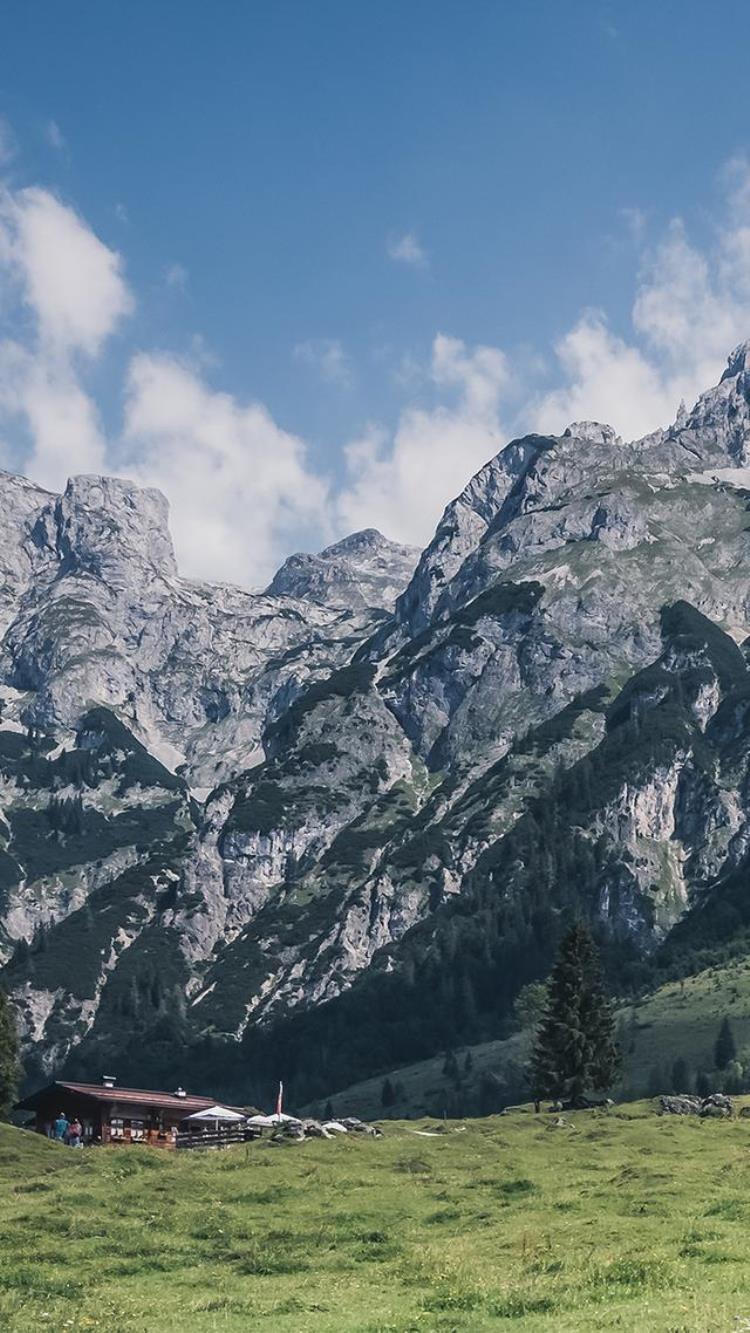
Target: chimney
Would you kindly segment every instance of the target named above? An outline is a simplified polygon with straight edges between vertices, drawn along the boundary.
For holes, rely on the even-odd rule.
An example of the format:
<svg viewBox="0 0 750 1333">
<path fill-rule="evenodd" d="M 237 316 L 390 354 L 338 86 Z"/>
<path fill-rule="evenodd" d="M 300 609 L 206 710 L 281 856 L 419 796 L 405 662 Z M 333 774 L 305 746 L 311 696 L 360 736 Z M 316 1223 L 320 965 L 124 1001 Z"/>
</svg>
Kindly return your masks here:
<svg viewBox="0 0 750 1333">
<path fill-rule="evenodd" d="M 181 1086 L 176 1089 L 175 1095 L 180 1098 L 185 1098 L 187 1094 L 185 1090 Z"/>
<path fill-rule="evenodd" d="M 102 1077 L 102 1083 L 105 1088 L 112 1089 L 115 1087 L 116 1077 L 114 1076 L 104 1074 Z"/>
</svg>

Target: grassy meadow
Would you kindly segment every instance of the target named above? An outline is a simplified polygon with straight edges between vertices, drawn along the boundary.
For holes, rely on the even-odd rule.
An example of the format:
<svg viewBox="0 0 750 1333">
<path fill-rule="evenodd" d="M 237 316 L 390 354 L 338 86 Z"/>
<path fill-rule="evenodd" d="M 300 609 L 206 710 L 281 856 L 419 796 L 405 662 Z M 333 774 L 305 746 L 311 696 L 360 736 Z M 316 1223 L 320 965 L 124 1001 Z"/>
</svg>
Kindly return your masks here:
<svg viewBox="0 0 750 1333">
<path fill-rule="evenodd" d="M 640 1333 L 738 1333 L 750 1328 L 750 1120 L 725 1122 L 657 1117 L 647 1102 L 571 1115 L 558 1127 L 555 1117 L 518 1110 L 502 1117 L 446 1125 L 387 1123 L 383 1140 L 347 1139 L 275 1146 L 264 1142 L 207 1154 L 167 1154 L 145 1148 L 73 1150 L 0 1126 L 0 1327 L 18 1333 L 100 1329 L 110 1333 L 200 1333 L 263 1329 L 278 1333 L 393 1333 L 506 1328 L 523 1333 L 617 1329 Z"/>
</svg>

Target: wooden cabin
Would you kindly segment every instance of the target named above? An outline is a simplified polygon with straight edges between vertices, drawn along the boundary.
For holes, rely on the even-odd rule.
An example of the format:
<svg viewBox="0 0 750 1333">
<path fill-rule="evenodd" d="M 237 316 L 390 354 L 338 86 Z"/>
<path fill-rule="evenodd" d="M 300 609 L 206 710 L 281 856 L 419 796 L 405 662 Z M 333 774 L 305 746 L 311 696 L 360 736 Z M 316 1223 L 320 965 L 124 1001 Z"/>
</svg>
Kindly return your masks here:
<svg viewBox="0 0 750 1333">
<path fill-rule="evenodd" d="M 204 1111 L 215 1105 L 215 1099 L 189 1095 L 182 1088 L 169 1092 L 117 1087 L 115 1078 L 104 1076 L 100 1085 L 56 1080 L 16 1104 L 16 1109 L 35 1112 L 34 1130 L 49 1136 L 55 1120 L 62 1111 L 70 1121 L 77 1117 L 83 1125 L 83 1144 L 146 1144 L 171 1149 L 176 1148 L 179 1125 L 194 1113 Z"/>
</svg>

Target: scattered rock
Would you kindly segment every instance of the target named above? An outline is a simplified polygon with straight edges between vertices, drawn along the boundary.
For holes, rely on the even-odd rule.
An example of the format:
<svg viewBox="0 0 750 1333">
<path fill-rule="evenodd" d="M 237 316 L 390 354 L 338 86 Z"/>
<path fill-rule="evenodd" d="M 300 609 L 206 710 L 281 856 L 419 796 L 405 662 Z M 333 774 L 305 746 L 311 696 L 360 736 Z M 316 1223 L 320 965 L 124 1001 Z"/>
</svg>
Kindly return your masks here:
<svg viewBox="0 0 750 1333">
<path fill-rule="evenodd" d="M 320 1137 L 330 1139 L 334 1137 L 333 1134 L 328 1131 L 326 1127 L 319 1122 L 313 1119 L 307 1118 L 302 1123 L 304 1134 L 309 1137 Z"/>
<path fill-rule="evenodd" d="M 686 1115 L 699 1115 L 701 1110 L 701 1099 L 686 1095 L 676 1095 L 674 1096 L 661 1096 L 659 1108 L 662 1114 Z"/>
<path fill-rule="evenodd" d="M 291 1141 L 302 1142 L 306 1137 L 305 1129 L 301 1120 L 289 1120 L 283 1122 L 273 1134 L 271 1137 L 271 1142 L 278 1142 Z"/>
<path fill-rule="evenodd" d="M 660 1114 L 697 1115 L 703 1118 L 725 1118 L 733 1115 L 733 1105 L 730 1097 L 720 1093 L 714 1093 L 703 1099 L 687 1095 L 661 1096 L 659 1100 L 659 1110 Z"/>
<path fill-rule="evenodd" d="M 332 1140 L 339 1134 L 357 1133 L 373 1137 L 382 1137 L 382 1132 L 374 1126 L 353 1117 L 340 1121 L 328 1121 L 324 1123 L 309 1117 L 302 1119 L 291 1119 L 283 1122 L 275 1131 L 271 1137 L 272 1142 L 281 1143 L 289 1141 L 302 1142 L 309 1138 L 321 1138 Z"/>
<path fill-rule="evenodd" d="M 373 1137 L 382 1137 L 382 1132 L 374 1126 L 366 1123 L 355 1117 L 344 1118 L 341 1123 L 348 1132 L 359 1133 L 369 1135 Z"/>
<path fill-rule="evenodd" d="M 700 1113 L 704 1117 L 729 1117 L 733 1115 L 733 1105 L 730 1097 L 724 1094 L 719 1093 L 715 1093 L 704 1099 Z"/>
</svg>

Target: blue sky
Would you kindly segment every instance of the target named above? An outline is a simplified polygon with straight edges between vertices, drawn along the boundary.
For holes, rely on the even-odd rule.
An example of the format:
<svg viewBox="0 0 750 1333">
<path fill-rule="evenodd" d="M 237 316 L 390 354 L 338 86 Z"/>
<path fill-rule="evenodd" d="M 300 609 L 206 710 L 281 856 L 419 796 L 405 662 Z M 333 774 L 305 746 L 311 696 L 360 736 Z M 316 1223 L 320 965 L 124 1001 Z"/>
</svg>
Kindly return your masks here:
<svg viewBox="0 0 750 1333">
<path fill-rule="evenodd" d="M 444 504 L 486 458 L 520 429 L 563 429 L 572 415 L 604 416 L 627 436 L 669 422 L 679 402 L 715 380 L 732 342 L 750 334 L 750 205 L 745 6 L 671 2 L 379 0 L 274 0 L 274 4 L 220 0 L 79 0 L 73 5 L 5 0 L 0 71 L 4 205 L 0 218 L 0 433 L 4 462 L 59 488 L 70 471 L 106 468 L 161 485 L 171 500 L 180 564 L 193 574 L 262 581 L 290 548 L 320 543 L 369 522 L 404 541 L 426 541 Z"/>
</svg>

